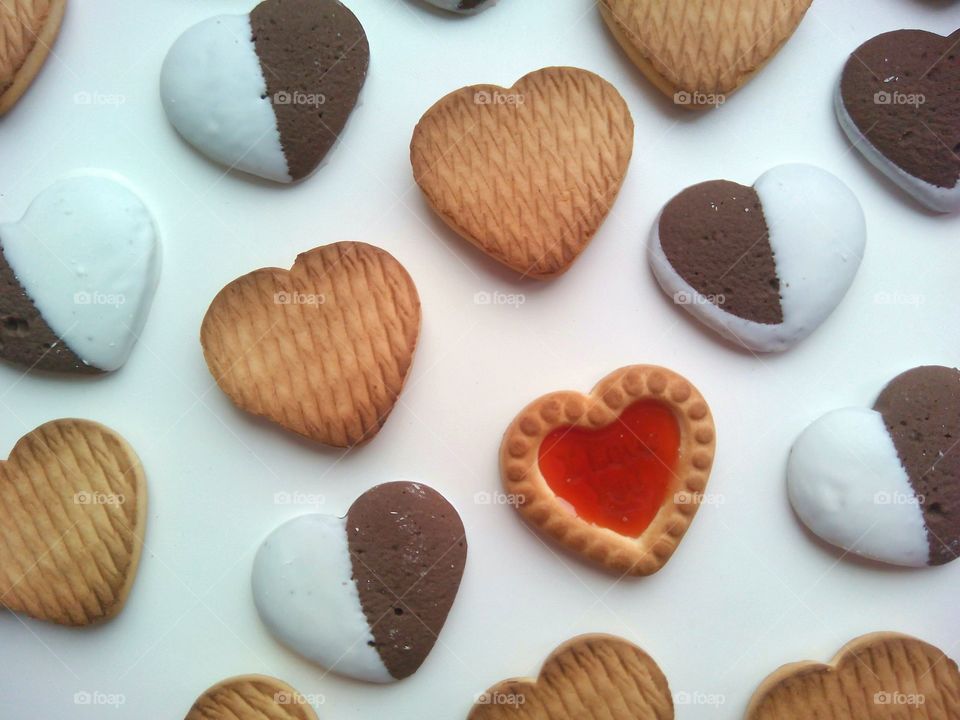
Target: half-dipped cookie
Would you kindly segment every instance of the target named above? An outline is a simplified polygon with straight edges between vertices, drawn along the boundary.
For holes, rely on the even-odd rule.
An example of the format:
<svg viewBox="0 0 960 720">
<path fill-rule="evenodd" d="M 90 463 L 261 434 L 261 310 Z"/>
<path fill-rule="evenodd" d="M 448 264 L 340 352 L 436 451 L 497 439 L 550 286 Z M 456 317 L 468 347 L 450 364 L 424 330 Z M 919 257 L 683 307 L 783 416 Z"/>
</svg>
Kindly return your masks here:
<svg viewBox="0 0 960 720">
<path fill-rule="evenodd" d="M 947 37 L 921 30 L 899 30 L 875 36 L 856 49 L 845 64 L 836 94 L 836 111 L 840 124 L 853 144 L 874 165 L 904 190 L 930 209 L 941 212 L 960 211 L 960 53 L 956 50 L 960 39 L 960 29 Z"/>
<path fill-rule="evenodd" d="M 497 0 L 426 0 L 432 5 L 448 11 L 463 14 L 475 14 L 496 4 Z"/>
<path fill-rule="evenodd" d="M 0 224 L 0 357 L 21 367 L 59 372 L 98 373 L 116 370 L 125 363 L 146 321 L 159 277 L 160 257 L 158 234 L 153 218 L 141 199 L 121 181 L 105 174 L 81 174 L 59 180 L 36 196 L 19 222 Z"/>
<path fill-rule="evenodd" d="M 752 187 L 725 180 L 713 180 L 687 188 L 667 203 L 656 222 L 649 247 L 649 261 L 660 286 L 671 299 L 707 326 L 739 345 L 756 352 L 784 351 L 809 335 L 830 315 L 849 289 L 861 262 L 866 240 L 865 220 L 858 200 L 842 181 L 826 171 L 810 165 L 791 164 L 776 167 L 763 174 Z"/>
<path fill-rule="evenodd" d="M 275 529 L 261 545 L 254 562 L 252 585 L 256 607 L 267 628 L 281 643 L 329 670 L 364 681 L 384 683 L 405 678 L 418 669 L 434 646 L 457 594 L 468 551 L 464 529 L 458 513 L 439 493 L 424 485 L 411 482 L 396 482 L 377 486 L 356 499 L 344 518 L 320 514 L 301 515 Z"/>
<path fill-rule="evenodd" d="M 847 408 L 830 412 L 806 428 L 793 445 L 788 465 L 787 482 L 790 500 L 799 518 L 819 537 L 850 552 L 883 562 L 908 566 L 942 565 L 960 556 L 960 395 L 960 372 L 953 368 L 927 365 L 910 370 L 893 379 L 881 393 L 873 408 Z"/>
<path fill-rule="evenodd" d="M 369 48 L 364 30 L 352 12 L 337 0 L 264 0 L 247 15 L 223 15 L 210 18 L 188 29 L 172 46 L 164 62 L 160 80 L 161 99 L 168 118 L 182 136 L 205 155 L 228 167 L 287 184 L 313 173 L 341 134 L 365 81 L 369 60 Z"/>
</svg>

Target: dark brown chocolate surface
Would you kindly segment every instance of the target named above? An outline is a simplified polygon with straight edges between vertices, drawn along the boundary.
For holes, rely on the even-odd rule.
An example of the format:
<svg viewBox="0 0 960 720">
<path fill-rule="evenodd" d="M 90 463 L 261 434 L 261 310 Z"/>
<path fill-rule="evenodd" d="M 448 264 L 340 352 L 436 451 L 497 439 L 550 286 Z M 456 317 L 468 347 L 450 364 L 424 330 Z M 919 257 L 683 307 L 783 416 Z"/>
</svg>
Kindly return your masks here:
<svg viewBox="0 0 960 720">
<path fill-rule="evenodd" d="M 434 645 L 458 591 L 466 559 L 467 545 L 463 526 L 457 511 L 437 492 L 421 484 L 397 482 L 378 486 L 358 498 L 347 514 L 346 522 L 354 579 L 358 588 L 361 604 L 374 638 L 374 646 L 390 674 L 397 679 L 407 677 L 418 669 Z"/>
<path fill-rule="evenodd" d="M 723 180 L 716 180 L 695 185 L 681 192 L 666 205 L 659 221 L 659 234 L 662 247 L 668 261 L 684 280 L 701 294 L 717 299 L 716 304 L 723 310 L 736 316 L 762 324 L 778 324 L 783 322 L 779 280 L 769 239 L 769 232 L 758 195 L 753 188 Z"/>
<path fill-rule="evenodd" d="M 335 0 L 265 0 L 250 13 L 253 38 L 277 121 L 282 146 L 291 177 L 295 180 L 305 177 L 318 166 L 343 129 L 364 83 L 369 62 L 369 47 L 363 28 L 349 9 Z"/>
<path fill-rule="evenodd" d="M 87 365 L 62 341 L 54 334 L 31 299 L 17 280 L 14 272 L 0 250 L 0 357 L 15 364 L 29 368 L 59 372 L 101 373 L 99 369 Z"/>
<path fill-rule="evenodd" d="M 880 152 L 896 165 L 911 175 L 939 187 L 953 188 L 960 177 L 960 30 L 948 38 L 921 30 L 900 30 L 882 34 L 868 41 L 855 50 L 846 64 L 841 79 L 841 99 L 855 125 Z"/>
<path fill-rule="evenodd" d="M 880 412 L 916 495 L 922 499 L 921 505 L 928 532 L 931 565 L 943 564 L 960 557 L 960 441 L 960 373 L 956 369 L 937 366 L 926 366 L 912 369 L 898 376 L 887 385 L 876 402 L 875 409 Z"/>
</svg>

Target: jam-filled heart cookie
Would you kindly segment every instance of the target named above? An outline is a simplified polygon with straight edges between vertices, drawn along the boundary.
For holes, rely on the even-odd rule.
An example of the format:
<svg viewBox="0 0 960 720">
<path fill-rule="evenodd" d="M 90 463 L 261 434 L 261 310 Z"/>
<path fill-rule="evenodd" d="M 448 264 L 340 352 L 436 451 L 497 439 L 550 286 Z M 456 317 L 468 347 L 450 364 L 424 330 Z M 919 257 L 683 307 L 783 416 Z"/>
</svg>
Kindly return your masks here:
<svg viewBox="0 0 960 720">
<path fill-rule="evenodd" d="M 226 679 L 207 689 L 195 702 L 184 720 L 316 720 L 317 716 L 307 697 L 283 681 L 265 675 L 244 675 Z"/>
<path fill-rule="evenodd" d="M 281 643 L 329 670 L 364 681 L 384 683 L 402 679 L 416 672 L 432 649 L 456 597 L 466 561 L 467 545 L 463 525 L 457 512 L 437 491 L 416 482 L 395 482 L 377 486 L 356 499 L 344 518 L 320 514 L 302 515 L 275 529 L 261 545 L 254 562 L 252 585 L 255 603 L 264 624 Z"/>
<path fill-rule="evenodd" d="M 600 0 L 599 5 L 604 20 L 625 52 L 655 86 L 685 109 L 704 109 L 722 104 L 727 96 L 744 84 L 770 60 L 790 37 L 802 20 L 813 0 L 636 0 Z"/>
<path fill-rule="evenodd" d="M 144 535 L 147 502 L 145 473 L 134 450 L 114 431 L 88 420 L 64 419 L 47 422 L 22 437 L 0 469 L 0 605 L 35 618 L 64 625 L 81 626 L 113 618 L 122 609 L 136 576 Z"/>
<path fill-rule="evenodd" d="M 673 720 L 674 714 L 673 701 L 667 680 L 655 660 L 638 647 L 621 638 L 607 635 L 592 634 L 576 637 L 560 646 L 547 658 L 537 679 L 513 679 L 504 681 L 480 695 L 467 720 Z"/>
<path fill-rule="evenodd" d="M 453 230 L 495 259 L 522 274 L 533 278 L 548 278 L 564 273 L 585 249 L 608 214 L 625 177 L 633 146 L 633 121 L 625 101 L 611 84 L 591 72 L 571 67 L 551 67 L 528 74 L 509 89 L 488 84 L 465 87 L 444 97 L 425 113 L 415 129 L 410 148 L 414 177 L 430 205 Z"/>
<path fill-rule="evenodd" d="M 864 43 L 852 53 L 843 70 L 836 94 L 836 112 L 840 123 L 852 143 L 874 165 L 904 190 L 930 209 L 941 212 L 960 211 L 960 53 L 956 52 L 960 37 L 960 29 L 947 37 L 920 30 L 898 30 L 882 34 Z"/>
<path fill-rule="evenodd" d="M 960 674 L 956 663 L 936 647 L 915 638 L 891 632 L 878 632 L 859 637 L 847 644 L 830 663 L 802 662 L 785 665 L 766 678 L 754 695 L 746 714 L 746 720 L 807 720 L 811 718 L 828 718 L 834 720 L 953 720 L 960 717 Z"/>
<path fill-rule="evenodd" d="M 58 34 L 66 7 L 66 0 L 4 0 L 0 5 L 0 116 L 12 108 L 30 85 L 43 65 Z"/>
<path fill-rule="evenodd" d="M 100 373 L 116 370 L 125 363 L 146 321 L 160 275 L 159 235 L 151 214 L 140 198 L 115 175 L 86 173 L 59 180 L 36 196 L 20 221 L 0 226 L 0 358 L 30 369 L 82 373 Z"/>
<path fill-rule="evenodd" d="M 525 407 L 506 431 L 500 452 L 503 486 L 524 519 L 571 550 L 614 572 L 645 576 L 659 570 L 672 556 L 695 515 L 708 480 L 715 452 L 715 429 L 709 407 L 697 389 L 679 374 L 657 366 L 637 365 L 619 369 L 601 380 L 588 395 L 570 391 L 547 394 Z"/>
<path fill-rule="evenodd" d="M 274 268 L 259 269 L 229 283 L 214 299 L 203 320 L 200 336 L 206 362 L 218 385 L 240 409 L 269 419 L 292 431 L 331 446 L 348 447 L 368 440 L 378 433 L 396 403 L 410 369 L 420 330 L 420 300 L 412 280 L 402 265 L 384 250 L 360 242 L 339 242 L 300 254 L 290 271 Z"/>
<path fill-rule="evenodd" d="M 873 408 L 847 408 L 830 412 L 806 428 L 793 445 L 787 467 L 787 483 L 790 500 L 799 518 L 819 537 L 847 551 L 887 563 L 910 566 L 941 565 L 960 557 L 960 450 L 956 447 L 960 436 L 960 371 L 950 367 L 927 366 L 912 369 L 894 378 L 881 393 Z"/>
<path fill-rule="evenodd" d="M 852 284 L 865 249 L 866 229 L 862 207 L 847 186 L 833 175 L 812 165 L 781 165 L 766 172 L 750 187 L 726 180 L 707 181 L 683 190 L 664 207 L 655 225 L 649 246 L 649 262 L 665 294 L 703 323 L 739 346 L 758 352 L 784 351 L 809 335 L 832 313 Z"/>
<path fill-rule="evenodd" d="M 264 0 L 247 15 L 224 15 L 210 18 L 188 29 L 171 48 L 163 64 L 160 81 L 161 98 L 168 118 L 183 138 L 202 153 L 225 166 L 282 183 L 300 180 L 315 170 L 338 139 L 356 103 L 365 80 L 369 61 L 369 46 L 363 29 L 356 17 L 339 0 Z"/>
</svg>

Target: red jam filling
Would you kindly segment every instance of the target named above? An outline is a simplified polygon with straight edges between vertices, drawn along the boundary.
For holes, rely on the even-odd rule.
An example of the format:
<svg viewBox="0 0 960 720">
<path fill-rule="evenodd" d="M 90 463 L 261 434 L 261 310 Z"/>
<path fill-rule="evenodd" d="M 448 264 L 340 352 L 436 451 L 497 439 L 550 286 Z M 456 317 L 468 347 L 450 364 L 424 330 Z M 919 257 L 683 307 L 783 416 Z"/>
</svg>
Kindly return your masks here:
<svg viewBox="0 0 960 720">
<path fill-rule="evenodd" d="M 647 528 L 664 502 L 679 456 L 680 428 L 672 409 L 657 400 L 641 400 L 631 405 L 610 425 L 596 430 L 573 426 L 559 427 L 548 434 L 539 447 L 539 469 L 553 492 L 572 506 L 578 516 L 588 522 L 629 537 L 639 537 Z"/>
</svg>

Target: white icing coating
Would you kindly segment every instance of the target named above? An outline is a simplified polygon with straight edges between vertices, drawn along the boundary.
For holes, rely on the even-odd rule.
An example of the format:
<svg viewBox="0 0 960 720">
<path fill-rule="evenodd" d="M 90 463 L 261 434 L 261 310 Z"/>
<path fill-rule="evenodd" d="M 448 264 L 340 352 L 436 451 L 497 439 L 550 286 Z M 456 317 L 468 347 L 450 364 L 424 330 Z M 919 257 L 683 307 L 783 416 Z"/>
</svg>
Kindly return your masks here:
<svg viewBox="0 0 960 720">
<path fill-rule="evenodd" d="M 929 558 L 929 544 L 921 506 L 912 488 L 879 412 L 865 408 L 847 408 L 828 413 L 805 429 L 793 445 L 787 466 L 787 484 L 790 501 L 800 519 L 818 536 L 832 544 L 865 557 L 898 565 L 919 567 L 927 565 Z"/>
<path fill-rule="evenodd" d="M 224 165 L 279 182 L 292 182 L 281 144 L 280 134 L 253 39 L 253 33 L 249 15 L 224 15 L 207 19 L 188 29 L 174 42 L 163 63 L 160 80 L 161 99 L 169 120 L 184 138 L 207 156 Z"/>
<path fill-rule="evenodd" d="M 280 642 L 307 658 L 332 671 L 368 682 L 385 683 L 394 681 L 372 644 L 373 636 L 361 605 L 358 589 L 353 579 L 345 519 L 321 514 L 310 514 L 294 518 L 274 530 L 261 545 L 254 562 L 252 581 L 254 601 L 261 618 L 269 630 Z"/>
<path fill-rule="evenodd" d="M 20 222 L 0 225 L 0 246 L 16 277 L 53 332 L 85 363 L 105 371 L 115 370 L 125 363 L 146 321 L 159 277 L 160 263 L 158 233 L 151 214 L 139 197 L 123 181 L 104 174 L 86 173 L 63 178 L 44 190 L 34 199 Z"/>
<path fill-rule="evenodd" d="M 762 175 L 754 185 L 763 209 L 780 286 L 783 323 L 773 325 L 754 322 L 729 313 L 694 289 L 672 266 L 664 253 L 659 234 L 660 217 L 655 223 L 649 245 L 649 261 L 660 286 L 671 298 L 684 298 L 683 306 L 702 322 L 733 342 L 758 352 L 783 351 L 805 338 L 823 322 L 841 301 L 852 283 L 860 264 L 866 243 L 866 227 L 863 212 L 857 199 L 845 184 L 829 172 L 810 165 L 790 164 L 773 168 Z"/>
<path fill-rule="evenodd" d="M 839 80 L 834 95 L 835 110 L 839 123 L 853 145 L 865 156 L 868 161 L 904 190 L 925 206 L 937 212 L 946 213 L 960 211 L 960 182 L 950 188 L 940 187 L 909 174 L 890 160 L 875 146 L 871 143 L 854 122 L 844 104 Z M 944 147 L 945 153 L 950 151 Z"/>
</svg>

